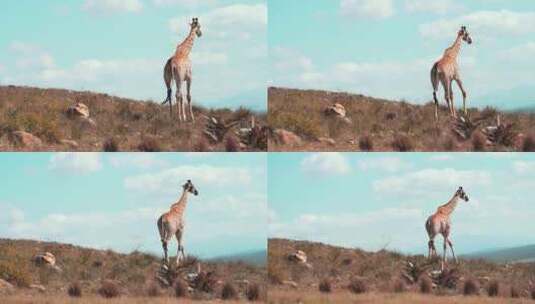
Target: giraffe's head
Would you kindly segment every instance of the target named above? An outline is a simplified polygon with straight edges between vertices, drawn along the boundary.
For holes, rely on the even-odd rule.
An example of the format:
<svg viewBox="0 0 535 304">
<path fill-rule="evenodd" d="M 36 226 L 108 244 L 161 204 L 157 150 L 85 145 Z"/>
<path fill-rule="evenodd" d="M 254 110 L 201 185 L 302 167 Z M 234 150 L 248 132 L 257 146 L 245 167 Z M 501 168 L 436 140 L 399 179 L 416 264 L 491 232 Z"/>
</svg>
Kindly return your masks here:
<svg viewBox="0 0 535 304">
<path fill-rule="evenodd" d="M 469 198 L 462 187 L 461 185 L 458 190 L 456 192 L 456 196 L 457 196 L 467 202 L 469 201 Z"/>
<path fill-rule="evenodd" d="M 183 186 L 184 191 L 186 191 L 195 195 L 196 196 L 198 195 L 198 191 L 195 187 L 191 181 L 192 180 L 188 180 Z"/>
<path fill-rule="evenodd" d="M 468 31 L 467 30 L 466 26 L 461 26 L 461 28 L 458 33 L 458 36 L 461 36 L 463 40 L 464 41 L 469 44 L 473 43 L 472 42 L 472 39 Z"/>
<path fill-rule="evenodd" d="M 198 18 L 193 18 L 192 21 L 193 22 L 190 24 L 192 32 L 193 30 L 197 36 L 200 37 L 202 36 L 201 25 L 198 20 Z"/>
</svg>

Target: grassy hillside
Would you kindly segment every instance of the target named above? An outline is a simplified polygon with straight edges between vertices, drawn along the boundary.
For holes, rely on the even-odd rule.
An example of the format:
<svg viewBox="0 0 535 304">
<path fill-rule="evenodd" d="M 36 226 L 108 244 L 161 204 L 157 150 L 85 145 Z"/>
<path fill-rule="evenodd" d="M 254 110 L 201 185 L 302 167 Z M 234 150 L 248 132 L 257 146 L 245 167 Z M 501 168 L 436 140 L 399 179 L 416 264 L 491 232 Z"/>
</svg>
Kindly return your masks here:
<svg viewBox="0 0 535 304">
<path fill-rule="evenodd" d="M 44 303 L 60 303 L 68 301 L 67 291 L 70 285 L 76 282 L 81 286 L 83 303 L 98 303 L 103 302 L 98 292 L 105 282 L 111 282 L 119 289 L 120 298 L 129 298 L 132 302 L 119 299 L 116 303 L 142 303 L 147 302 L 147 297 L 153 293 L 150 301 L 157 303 L 168 303 L 176 300 L 174 296 L 174 289 L 163 286 L 155 278 L 157 272 L 160 268 L 161 258 L 140 252 L 135 252 L 128 254 L 121 254 L 108 250 L 104 251 L 64 244 L 23 240 L 0 239 L 0 278 L 7 281 L 15 286 L 15 290 L 7 293 L 11 302 Z M 223 285 L 229 283 L 235 287 L 238 297 L 242 302 L 246 301 L 246 286 L 243 282 L 248 281 L 248 286 L 257 285 L 261 290 L 265 290 L 265 284 L 266 272 L 265 268 L 239 262 L 219 262 L 201 261 L 202 271 L 213 274 L 213 290 L 194 290 L 182 300 L 203 300 L 207 301 L 221 297 Z M 60 271 L 48 267 L 36 265 L 32 259 L 36 254 L 50 252 L 55 255 Z M 33 284 L 41 284 L 47 289 L 41 292 L 28 287 Z M 194 264 L 184 270 L 187 274 L 197 269 Z M 6 293 L 0 286 L 0 294 Z"/>
<path fill-rule="evenodd" d="M 530 245 L 526 246 L 522 246 L 518 247 L 501 249 L 478 252 L 467 255 L 468 258 L 485 258 L 485 259 L 497 262 L 516 262 L 531 261 L 535 262 L 535 245 Z"/>
<path fill-rule="evenodd" d="M 385 151 L 535 151 L 535 112 L 508 112 L 500 113 L 496 109 L 488 108 L 482 110 L 469 108 L 469 118 L 474 122 L 480 119 L 481 125 L 467 139 L 463 139 L 452 131 L 453 122 L 449 117 L 444 103 L 440 109 L 438 129 L 434 117 L 434 104 L 415 105 L 402 101 L 393 101 L 346 93 L 278 88 L 269 88 L 269 124 L 272 129 L 284 129 L 295 133 L 302 138 L 302 142 L 291 146 L 278 143 L 274 140 L 270 141 L 269 149 L 275 151 L 357 151 L 362 150 Z M 517 136 L 510 142 L 503 142 L 496 145 L 486 145 L 486 137 L 480 132 L 483 127 L 495 125 L 498 113 L 503 123 L 513 123 L 513 130 Z M 345 107 L 350 123 L 333 116 L 325 116 L 324 110 L 338 102 Z M 460 104 L 457 99 L 456 106 Z"/>
<path fill-rule="evenodd" d="M 0 151 L 26 151 L 30 150 L 45 151 L 101 151 L 105 150 L 136 151 L 253 151 L 265 149 L 266 145 L 258 145 L 240 146 L 235 134 L 231 132 L 218 143 L 213 143 L 203 134 L 206 124 L 206 119 L 202 119 L 201 115 L 213 117 L 219 120 L 230 121 L 238 120 L 246 127 L 253 115 L 258 125 L 265 125 L 265 114 L 254 113 L 246 109 L 241 109 L 234 111 L 227 109 L 207 109 L 199 107 L 193 108 L 197 118 L 195 123 L 179 124 L 177 118 L 170 119 L 169 107 L 150 101 L 138 101 L 90 92 L 79 92 L 57 89 L 45 89 L 10 86 L 0 86 Z M 71 119 L 65 114 L 68 107 L 78 102 L 88 105 L 90 117 L 95 123 L 94 127 L 83 121 Z M 42 141 L 42 145 L 36 147 L 20 146 L 12 138 L 15 131 L 23 131 L 31 133 Z M 174 111 L 178 111 L 175 104 Z"/>
<path fill-rule="evenodd" d="M 438 260 L 430 261 L 423 256 L 408 256 L 388 251 L 368 252 L 358 249 L 343 248 L 314 242 L 279 239 L 270 239 L 268 245 L 269 303 L 290 303 L 298 300 L 304 303 L 382 303 L 476 303 L 525 303 L 511 298 L 512 293 L 525 298 L 531 297 L 532 287 L 529 283 L 535 275 L 535 264 L 527 263 L 502 264 L 481 260 L 460 260 L 459 264 L 449 263 L 447 270 L 440 276 L 436 276 L 441 267 Z M 303 250 L 308 258 L 307 265 L 291 261 L 287 256 L 297 250 Z M 475 283 L 478 295 L 477 300 L 472 297 L 464 297 L 465 285 Z M 320 286 L 327 284 L 331 288 L 331 292 L 319 292 Z M 491 299 L 493 284 L 499 285 L 496 289 L 496 299 Z M 421 284 L 429 284 L 429 290 L 421 292 Z M 406 262 L 411 262 L 415 267 L 408 267 Z"/>
</svg>

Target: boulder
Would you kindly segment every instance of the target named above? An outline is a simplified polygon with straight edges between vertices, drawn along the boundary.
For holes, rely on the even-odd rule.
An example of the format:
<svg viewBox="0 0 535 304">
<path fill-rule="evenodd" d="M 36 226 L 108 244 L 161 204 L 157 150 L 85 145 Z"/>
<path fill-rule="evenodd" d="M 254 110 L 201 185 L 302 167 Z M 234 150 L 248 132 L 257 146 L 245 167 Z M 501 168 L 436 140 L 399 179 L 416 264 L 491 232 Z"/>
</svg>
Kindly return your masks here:
<svg viewBox="0 0 535 304">
<path fill-rule="evenodd" d="M 334 139 L 325 137 L 321 137 L 317 139 L 318 141 L 318 142 L 331 145 L 332 146 L 333 146 L 337 143 L 336 142 Z"/>
<path fill-rule="evenodd" d="M 273 132 L 274 138 L 274 140 L 278 143 L 284 145 L 299 145 L 303 142 L 302 141 L 301 137 L 300 137 L 294 133 L 293 132 L 282 129 L 277 129 Z"/>
<path fill-rule="evenodd" d="M 294 288 L 298 288 L 298 284 L 294 281 L 286 280 L 287 281 L 283 281 L 282 284 L 286 286 L 288 286 Z"/>
<path fill-rule="evenodd" d="M 72 140 L 68 140 L 64 139 L 59 142 L 62 144 L 68 146 L 71 148 L 75 149 L 79 147 L 79 145 L 76 141 Z"/>
<path fill-rule="evenodd" d="M 298 250 L 295 252 L 290 254 L 289 257 L 288 257 L 290 261 L 293 261 L 299 263 L 303 263 L 303 264 L 307 263 L 307 257 L 306 253 L 300 250 Z"/>
<path fill-rule="evenodd" d="M 14 286 L 10 283 L 2 279 L 0 279 L 0 295 L 3 294 L 10 294 L 14 292 L 15 290 Z"/>
<path fill-rule="evenodd" d="M 69 117 L 76 117 L 89 118 L 90 114 L 90 112 L 88 106 L 82 103 L 79 102 L 69 107 L 66 112 Z"/>
<path fill-rule="evenodd" d="M 34 261 L 36 265 L 44 265 L 55 266 L 56 262 L 56 258 L 55 257 L 52 253 L 48 252 L 45 252 L 45 253 L 34 256 Z"/>
<path fill-rule="evenodd" d="M 35 136 L 30 133 L 23 131 L 16 131 L 11 134 L 11 141 L 14 145 L 22 147 L 34 148 L 39 147 L 43 144 L 42 143 L 41 139 Z"/>
<path fill-rule="evenodd" d="M 45 292 L 46 290 L 46 289 L 43 285 L 37 284 L 32 284 L 28 287 L 31 289 L 37 290 L 37 291 L 41 292 Z"/>
<path fill-rule="evenodd" d="M 325 113 L 328 115 L 333 115 L 341 117 L 346 117 L 346 111 L 345 107 L 341 104 L 339 103 L 335 103 L 335 104 L 329 107 L 325 110 Z"/>
</svg>

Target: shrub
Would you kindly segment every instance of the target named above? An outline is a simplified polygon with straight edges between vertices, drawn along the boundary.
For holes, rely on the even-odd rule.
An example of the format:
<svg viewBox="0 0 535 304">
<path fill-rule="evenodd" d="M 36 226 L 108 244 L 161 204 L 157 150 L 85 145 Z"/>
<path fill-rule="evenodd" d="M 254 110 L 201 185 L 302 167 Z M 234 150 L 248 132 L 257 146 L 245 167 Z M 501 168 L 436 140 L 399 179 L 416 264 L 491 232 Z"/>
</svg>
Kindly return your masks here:
<svg viewBox="0 0 535 304">
<path fill-rule="evenodd" d="M 360 138 L 358 143 L 359 145 L 359 149 L 363 151 L 373 151 L 373 149 L 374 147 L 372 138 L 368 135 L 365 135 Z"/>
<path fill-rule="evenodd" d="M 524 138 L 522 146 L 522 151 L 525 152 L 535 152 L 535 140 L 534 136 L 530 135 L 529 135 Z"/>
<path fill-rule="evenodd" d="M 153 282 L 147 289 L 147 295 L 150 297 L 159 297 L 161 295 L 161 291 L 159 287 L 155 284 Z"/>
<path fill-rule="evenodd" d="M 194 287 L 196 290 L 204 292 L 209 293 L 213 292 L 216 284 L 216 280 L 211 272 L 205 273 L 207 272 L 202 272 L 198 274 L 193 283 Z"/>
<path fill-rule="evenodd" d="M 160 143 L 154 138 L 145 137 L 138 146 L 138 150 L 142 152 L 160 152 L 162 149 Z"/>
<path fill-rule="evenodd" d="M 328 279 L 324 279 L 320 282 L 319 287 L 319 291 L 325 293 L 330 293 L 332 291 L 331 288 L 331 283 Z"/>
<path fill-rule="evenodd" d="M 176 281 L 174 287 L 175 296 L 180 298 L 181 297 L 186 297 L 187 295 L 188 289 L 186 284 L 182 279 L 181 281 L 180 279 Z"/>
<path fill-rule="evenodd" d="M 535 300 L 535 287 L 532 286 L 529 292 L 529 294 L 531 298 L 531 299 Z"/>
<path fill-rule="evenodd" d="M 228 136 L 226 139 L 225 144 L 225 148 L 226 152 L 237 152 L 240 150 L 240 146 L 238 140 L 233 136 Z"/>
<path fill-rule="evenodd" d="M 246 290 L 246 296 L 249 301 L 256 301 L 260 299 L 260 288 L 258 284 L 252 284 L 248 286 Z"/>
<path fill-rule="evenodd" d="M 31 283 L 31 278 L 30 273 L 22 260 L 20 263 L 14 262 L 0 261 L 0 278 L 5 280 L 19 287 L 28 287 Z"/>
<path fill-rule="evenodd" d="M 411 151 L 414 149 L 413 144 L 410 138 L 404 135 L 396 135 L 392 143 L 392 148 L 393 146 L 394 151 L 402 152 L 406 152 Z"/>
<path fill-rule="evenodd" d="M 449 135 L 445 141 L 444 140 L 443 147 L 445 151 L 453 151 L 455 148 L 455 143 L 454 139 L 450 136 Z"/>
<path fill-rule="evenodd" d="M 487 292 L 490 297 L 494 297 L 498 296 L 499 292 L 500 286 L 499 282 L 496 280 L 492 280 L 489 284 L 487 288 Z"/>
<path fill-rule="evenodd" d="M 106 152 L 118 152 L 119 150 L 119 146 L 117 142 L 114 138 L 109 138 L 103 142 L 103 151 Z"/>
<path fill-rule="evenodd" d="M 473 151 L 480 152 L 485 150 L 485 141 L 483 137 L 478 133 L 475 133 L 472 137 L 472 147 Z"/>
<path fill-rule="evenodd" d="M 477 281 L 471 278 L 470 278 L 465 281 L 463 289 L 463 293 L 465 296 L 474 295 L 478 295 L 479 293 L 479 285 Z"/>
<path fill-rule="evenodd" d="M 223 300 L 227 300 L 236 299 L 237 297 L 237 293 L 236 289 L 232 283 L 228 282 L 224 284 L 224 285 L 221 292 L 221 297 Z"/>
<path fill-rule="evenodd" d="M 365 281 L 359 278 L 352 278 L 348 287 L 350 291 L 356 294 L 359 294 L 367 292 L 368 289 Z"/>
<path fill-rule="evenodd" d="M 406 291 L 406 287 L 405 283 L 401 280 L 399 280 L 399 279 L 395 281 L 393 285 L 393 291 L 396 293 L 402 293 Z"/>
<path fill-rule="evenodd" d="M 209 148 L 207 141 L 203 138 L 202 138 L 195 144 L 193 148 L 194 152 L 208 152 Z"/>
<path fill-rule="evenodd" d="M 81 297 L 82 295 L 82 290 L 80 285 L 78 282 L 74 282 L 69 286 L 67 291 L 69 296 L 74 297 Z"/>
<path fill-rule="evenodd" d="M 108 281 L 104 281 L 98 291 L 98 292 L 102 297 L 107 298 L 114 298 L 119 296 L 120 295 L 120 291 L 118 286 L 114 282 Z"/>
<path fill-rule="evenodd" d="M 520 293 L 518 289 L 514 286 L 511 286 L 510 293 L 511 298 L 518 298 L 520 297 Z"/>
<path fill-rule="evenodd" d="M 433 286 L 431 279 L 428 276 L 424 275 L 420 277 L 419 282 L 419 288 L 420 292 L 424 294 L 428 294 L 432 292 Z"/>
</svg>

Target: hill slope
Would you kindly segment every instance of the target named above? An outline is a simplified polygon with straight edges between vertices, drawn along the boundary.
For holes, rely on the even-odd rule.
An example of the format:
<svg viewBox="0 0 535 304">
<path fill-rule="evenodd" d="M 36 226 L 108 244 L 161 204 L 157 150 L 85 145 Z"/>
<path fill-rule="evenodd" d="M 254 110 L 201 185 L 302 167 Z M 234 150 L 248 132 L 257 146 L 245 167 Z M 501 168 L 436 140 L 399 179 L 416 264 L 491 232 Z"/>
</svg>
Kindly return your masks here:
<svg viewBox="0 0 535 304">
<path fill-rule="evenodd" d="M 126 297 L 146 297 L 151 286 L 160 286 L 161 297 L 166 298 L 174 295 L 174 288 L 166 288 L 159 284 L 155 276 L 161 265 L 161 259 L 151 255 L 140 252 L 134 252 L 130 254 L 121 254 L 108 250 L 104 251 L 57 243 L 26 240 L 18 240 L 0 239 L 0 279 L 6 280 L 17 287 L 12 296 L 23 298 L 38 294 L 35 290 L 27 288 L 30 284 L 42 284 L 46 289 L 43 294 L 51 298 L 66 296 L 67 287 L 74 282 L 80 283 L 84 297 L 98 297 L 97 291 L 100 287 L 103 281 L 111 281 L 118 285 L 122 295 Z M 242 263 L 228 262 L 200 261 L 203 272 L 212 272 L 215 284 L 214 291 L 207 293 L 201 293 L 196 291 L 189 297 L 209 299 L 219 297 L 223 283 L 229 282 L 235 285 L 241 298 L 244 298 L 245 287 L 242 283 L 245 279 L 251 284 L 258 284 L 262 287 L 265 283 L 266 273 L 265 268 Z M 54 270 L 49 267 L 39 266 L 32 261 L 33 257 L 44 252 L 50 252 L 55 256 L 60 270 Z M 193 273 L 197 266 L 193 265 L 184 271 Z M 0 295 L 3 292 L 0 283 Z M 55 303 L 54 300 L 46 303 Z"/>
<path fill-rule="evenodd" d="M 270 300 L 274 303 L 282 303 L 290 298 L 308 299 L 303 303 L 319 303 L 328 296 L 318 293 L 319 283 L 326 280 L 330 283 L 333 293 L 331 303 L 352 303 L 360 301 L 374 303 L 404 303 L 403 299 L 414 299 L 414 303 L 435 303 L 428 298 L 411 294 L 419 292 L 419 285 L 415 282 L 407 280 L 406 275 L 420 277 L 418 270 L 425 276 L 431 276 L 433 271 L 440 270 L 439 260 L 430 261 L 423 256 L 408 256 L 388 251 L 368 252 L 358 249 L 343 248 L 320 243 L 279 239 L 270 239 L 268 243 L 268 275 L 270 282 Z M 455 286 L 438 285 L 432 293 L 437 294 L 455 296 L 461 294 L 464 282 L 471 278 L 478 282 L 482 289 L 479 294 L 485 295 L 490 281 L 497 280 L 500 285 L 499 295 L 508 298 L 512 286 L 527 297 L 529 288 L 529 280 L 535 273 L 535 263 L 500 264 L 482 260 L 467 260 L 461 259 L 458 265 L 449 260 L 448 269 L 452 270 L 450 278 L 455 278 Z M 349 293 L 348 288 L 351 281 L 356 279 L 360 280 L 367 287 L 366 294 L 360 296 Z M 291 261 L 288 256 L 298 250 L 306 252 L 308 265 Z M 402 284 L 410 295 L 392 294 L 398 284 Z M 407 266 L 409 261 L 415 265 L 409 273 Z M 465 303 L 456 297 L 455 303 Z M 493 301 L 488 303 L 498 303 Z"/>
<path fill-rule="evenodd" d="M 501 249 L 484 251 L 478 252 L 473 253 L 466 256 L 468 258 L 481 258 L 492 261 L 497 262 L 535 262 L 535 245 L 529 245 L 523 246 Z"/>
<path fill-rule="evenodd" d="M 267 250 L 256 251 L 246 252 L 239 254 L 219 257 L 212 260 L 214 261 L 231 262 L 240 262 L 247 263 L 252 265 L 261 266 L 265 267 L 267 262 Z"/>
<path fill-rule="evenodd" d="M 416 105 L 401 101 L 392 101 L 347 93 L 279 88 L 271 87 L 269 91 L 269 124 L 272 129 L 281 129 L 293 132 L 302 138 L 302 142 L 291 145 L 282 142 L 273 136 L 268 149 L 274 151 L 360 151 L 364 150 L 383 151 L 516 151 L 522 150 L 535 151 L 535 113 L 521 112 L 499 112 L 493 108 L 479 109 L 469 108 L 469 116 L 473 123 L 480 119 L 481 124 L 467 139 L 463 139 L 452 131 L 454 121 L 450 119 L 446 107 L 441 103 L 438 128 L 434 116 L 434 104 Z M 514 123 L 514 133 L 520 135 L 509 142 L 504 141 L 496 145 L 486 145 L 486 138 L 481 131 L 483 127 L 495 125 L 498 113 L 503 124 Z M 325 115 L 325 110 L 337 103 L 345 107 L 347 120 Z M 459 107 L 459 100 L 455 103 Z"/>
<path fill-rule="evenodd" d="M 195 123 L 180 124 L 176 117 L 171 119 L 168 107 L 149 101 L 138 101 L 90 92 L 80 92 L 57 89 L 45 89 L 10 86 L 0 86 L 0 151 L 36 150 L 41 151 L 100 151 L 113 148 L 113 144 L 121 151 L 223 151 L 227 149 L 224 138 L 220 143 L 211 143 L 203 133 L 207 123 L 202 114 L 226 121 L 239 120 L 246 126 L 253 115 L 258 125 L 264 125 L 265 114 L 257 114 L 243 108 L 235 111 L 227 109 L 206 109 L 199 107 L 193 107 L 197 118 Z M 90 118 L 95 124 L 69 118 L 66 114 L 67 109 L 78 102 L 82 103 L 89 107 Z M 34 146 L 22 146 L 13 139 L 13 132 L 25 131 L 39 138 L 43 144 Z M 267 148 L 261 146 L 244 146 L 240 148 L 236 140 L 228 139 L 235 142 L 233 150 L 255 151 Z M 113 143 L 106 148 L 103 144 L 107 141 Z M 176 103 L 173 110 L 177 111 Z"/>
</svg>

